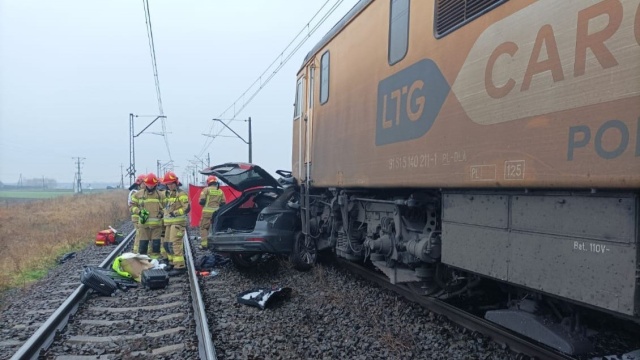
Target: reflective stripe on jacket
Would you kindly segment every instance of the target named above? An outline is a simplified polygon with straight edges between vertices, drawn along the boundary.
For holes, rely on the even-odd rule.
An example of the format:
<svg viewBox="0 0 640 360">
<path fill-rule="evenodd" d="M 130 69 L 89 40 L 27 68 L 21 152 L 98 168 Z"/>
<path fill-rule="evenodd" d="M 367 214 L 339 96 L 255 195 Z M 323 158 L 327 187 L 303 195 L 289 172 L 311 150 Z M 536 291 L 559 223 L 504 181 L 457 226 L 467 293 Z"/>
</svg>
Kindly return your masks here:
<svg viewBox="0 0 640 360">
<path fill-rule="evenodd" d="M 206 199 L 205 204 L 203 207 L 203 213 L 211 214 L 216 211 L 217 211 L 221 204 L 225 203 L 225 199 L 223 191 L 213 186 L 210 186 L 203 189 L 200 196 L 200 199 Z"/>
<path fill-rule="evenodd" d="M 167 191 L 166 195 L 164 211 L 164 224 L 166 225 L 179 224 L 186 225 L 187 219 L 186 215 L 190 210 L 188 195 L 180 189 L 177 189 L 173 191 Z"/>
<path fill-rule="evenodd" d="M 163 204 L 165 203 L 165 195 L 155 189 L 149 193 L 148 188 L 134 193 L 131 200 L 132 204 L 130 210 L 132 215 L 137 215 L 143 209 L 149 210 L 149 217 L 144 225 L 151 226 L 161 225 L 162 223 Z"/>
</svg>

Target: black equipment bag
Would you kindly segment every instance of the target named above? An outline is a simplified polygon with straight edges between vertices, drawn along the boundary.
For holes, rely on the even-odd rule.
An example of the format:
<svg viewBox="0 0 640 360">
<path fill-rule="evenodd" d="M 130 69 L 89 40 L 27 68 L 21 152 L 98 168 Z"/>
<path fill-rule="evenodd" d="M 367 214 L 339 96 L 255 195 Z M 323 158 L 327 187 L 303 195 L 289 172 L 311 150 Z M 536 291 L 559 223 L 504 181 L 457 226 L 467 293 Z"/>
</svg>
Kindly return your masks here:
<svg viewBox="0 0 640 360">
<path fill-rule="evenodd" d="M 111 268 L 107 269 L 99 267 L 94 267 L 88 266 L 94 271 L 98 273 L 103 274 L 114 280 L 114 281 L 118 286 L 121 290 L 126 291 L 130 288 L 134 288 L 138 286 L 138 284 L 134 279 L 124 277 L 113 270 Z"/>
<path fill-rule="evenodd" d="M 195 262 L 195 269 L 198 271 L 209 271 L 213 269 L 215 267 L 216 263 L 216 257 L 213 255 L 203 255 L 199 257 L 198 257 Z"/>
<path fill-rule="evenodd" d="M 123 233 L 119 233 L 119 232 L 115 234 L 115 244 L 118 245 L 125 239 L 123 238 L 125 238 Z"/>
<path fill-rule="evenodd" d="M 110 296 L 118 289 L 118 285 L 116 283 L 112 278 L 105 274 L 97 271 L 94 268 L 88 267 L 83 270 L 81 277 L 81 283 L 85 285 L 99 294 L 105 296 Z"/>
<path fill-rule="evenodd" d="M 168 286 L 169 280 L 169 276 L 167 272 L 163 269 L 147 269 L 142 272 L 141 277 L 141 282 L 144 287 L 148 289 L 162 289 Z"/>
</svg>

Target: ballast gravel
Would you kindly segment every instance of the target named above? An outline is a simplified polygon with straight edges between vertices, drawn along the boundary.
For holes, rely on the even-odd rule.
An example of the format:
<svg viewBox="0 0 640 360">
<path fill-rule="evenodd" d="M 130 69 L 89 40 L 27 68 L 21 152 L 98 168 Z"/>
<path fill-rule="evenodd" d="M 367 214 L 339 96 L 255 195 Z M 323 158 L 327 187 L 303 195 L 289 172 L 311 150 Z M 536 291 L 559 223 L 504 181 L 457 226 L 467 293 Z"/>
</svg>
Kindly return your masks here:
<svg viewBox="0 0 640 360">
<path fill-rule="evenodd" d="M 459 327 L 431 312 L 385 289 L 359 278 L 331 262 L 322 264 L 307 272 L 294 270 L 287 261 L 276 257 L 269 257 L 253 269 L 241 271 L 231 264 L 216 269 L 218 275 L 205 277 L 200 282 L 206 298 L 207 313 L 218 359 L 510 359 L 515 357 L 514 353 L 481 335 Z M 268 304 L 265 310 L 238 303 L 237 294 L 257 287 L 290 287 L 292 291 L 289 298 Z"/>
</svg>

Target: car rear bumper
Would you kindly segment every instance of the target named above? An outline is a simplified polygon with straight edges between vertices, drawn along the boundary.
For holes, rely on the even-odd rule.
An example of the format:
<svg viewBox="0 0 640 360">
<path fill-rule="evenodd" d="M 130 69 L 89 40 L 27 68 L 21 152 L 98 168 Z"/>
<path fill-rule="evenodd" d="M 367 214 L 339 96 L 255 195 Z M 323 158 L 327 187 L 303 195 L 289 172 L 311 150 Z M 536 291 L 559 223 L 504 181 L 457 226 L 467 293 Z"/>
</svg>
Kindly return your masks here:
<svg viewBox="0 0 640 360">
<path fill-rule="evenodd" d="M 278 234 L 266 234 L 262 232 L 254 232 L 248 233 L 224 234 L 214 234 L 209 236 L 208 246 L 210 250 L 218 252 L 241 253 L 277 253 L 282 251 L 278 249 L 272 245 L 281 242 L 282 235 Z"/>
</svg>

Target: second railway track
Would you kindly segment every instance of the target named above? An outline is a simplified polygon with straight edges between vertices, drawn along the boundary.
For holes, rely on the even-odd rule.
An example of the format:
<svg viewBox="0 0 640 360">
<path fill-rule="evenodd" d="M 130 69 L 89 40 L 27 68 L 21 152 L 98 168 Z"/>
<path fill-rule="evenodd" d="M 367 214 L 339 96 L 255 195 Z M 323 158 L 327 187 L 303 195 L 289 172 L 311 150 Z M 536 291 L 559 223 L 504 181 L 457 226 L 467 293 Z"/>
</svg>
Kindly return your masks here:
<svg viewBox="0 0 640 360">
<path fill-rule="evenodd" d="M 98 296 L 79 282 L 79 271 L 69 275 L 69 284 L 78 286 L 59 307 L 43 312 L 50 315 L 47 320 L 32 327 L 35 331 L 13 355 L 10 359 L 55 359 L 62 360 L 85 359 L 124 359 L 151 356 L 157 359 L 215 359 L 215 350 L 212 343 L 200 291 L 193 264 L 193 256 L 190 247 L 185 247 L 188 270 L 187 274 L 170 278 L 169 286 L 164 289 L 148 290 L 139 285 L 126 291 L 119 291 L 112 297 Z M 103 261 L 99 266 L 106 267 L 119 254 L 130 246 L 133 232 Z M 24 318 L 25 323 L 14 327 L 28 327 L 29 318 Z M 17 345 L 18 341 L 4 342 L 8 345 Z M 49 291 L 50 298 L 56 296 Z M 105 255 L 103 250 L 98 255 Z M 93 263 L 85 265 L 98 265 Z"/>
</svg>

